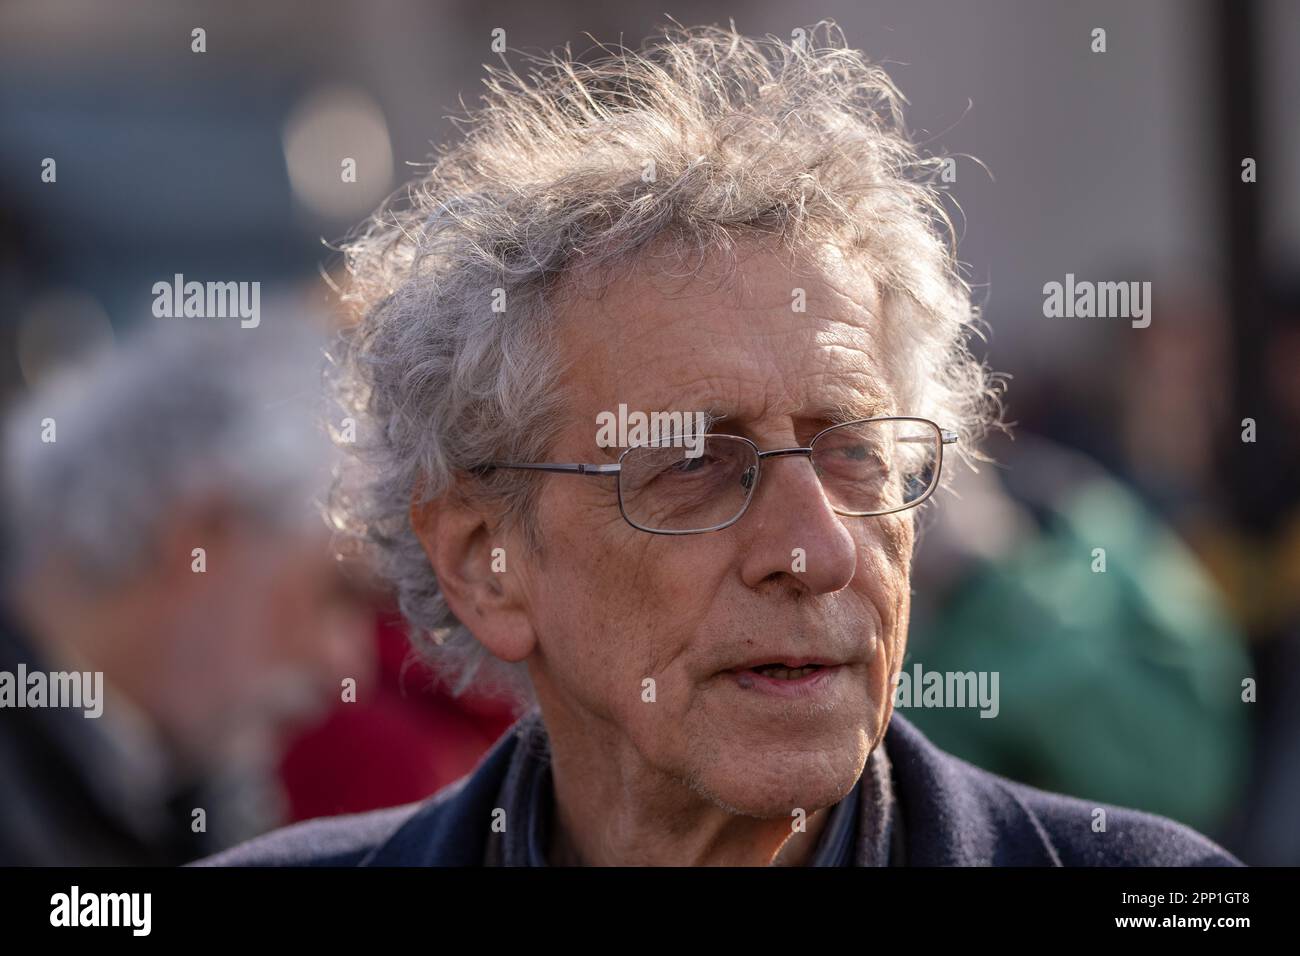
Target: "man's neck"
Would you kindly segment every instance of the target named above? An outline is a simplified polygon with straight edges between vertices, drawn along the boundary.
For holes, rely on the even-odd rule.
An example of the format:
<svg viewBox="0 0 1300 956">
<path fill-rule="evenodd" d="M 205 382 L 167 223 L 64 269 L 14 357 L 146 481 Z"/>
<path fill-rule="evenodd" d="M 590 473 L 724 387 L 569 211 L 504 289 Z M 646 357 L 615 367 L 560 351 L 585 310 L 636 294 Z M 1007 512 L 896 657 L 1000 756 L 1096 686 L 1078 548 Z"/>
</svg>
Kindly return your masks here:
<svg viewBox="0 0 1300 956">
<path fill-rule="evenodd" d="M 563 743 L 574 736 L 548 734 L 553 801 L 546 855 L 552 865 L 803 866 L 812 861 L 831 811 L 827 807 L 803 815 L 754 818 L 719 805 L 682 781 L 644 766 L 644 762 L 608 742 L 603 757 L 594 733 L 580 736 L 582 745 L 570 752 Z"/>
<path fill-rule="evenodd" d="M 610 833 L 612 828 L 584 826 L 566 813 L 558 785 L 546 858 L 553 866 L 711 866 L 807 866 L 813 859 L 830 813 L 826 808 L 807 816 L 805 830 L 795 832 L 789 819 L 764 820 L 739 816 L 718 808 L 712 808 L 728 817 L 719 824 L 711 821 L 712 832 L 677 833 L 666 828 L 637 826 L 629 814 L 623 814 L 621 825 L 612 831 L 624 836 L 621 840 L 596 841 L 583 838 L 598 830 Z"/>
</svg>

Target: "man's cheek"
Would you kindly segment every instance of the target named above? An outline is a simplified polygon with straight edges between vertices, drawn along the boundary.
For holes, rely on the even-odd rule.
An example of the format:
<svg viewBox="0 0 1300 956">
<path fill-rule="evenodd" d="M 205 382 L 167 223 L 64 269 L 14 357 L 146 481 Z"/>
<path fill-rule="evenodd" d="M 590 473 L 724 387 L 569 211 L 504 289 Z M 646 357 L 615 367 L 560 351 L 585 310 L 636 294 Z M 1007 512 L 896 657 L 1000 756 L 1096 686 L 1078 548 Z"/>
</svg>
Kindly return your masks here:
<svg viewBox="0 0 1300 956">
<path fill-rule="evenodd" d="M 914 543 L 915 529 L 911 511 L 883 516 L 871 520 L 878 521 L 876 539 L 889 565 L 895 568 L 905 566 L 910 560 Z"/>
<path fill-rule="evenodd" d="M 595 590 L 613 623 L 631 632 L 664 616 L 667 608 L 672 608 L 675 615 L 679 608 L 678 601 L 689 593 L 687 582 L 679 581 L 680 572 L 674 562 L 666 561 L 643 541 L 633 540 L 609 551 L 589 567 L 590 581 L 596 584 Z"/>
<path fill-rule="evenodd" d="M 547 616 L 548 626 L 542 636 L 546 656 L 560 665 L 568 676 L 581 682 L 589 692 L 605 685 L 620 666 L 641 624 L 641 617 L 626 605 L 629 588 L 620 586 L 608 563 L 589 563 L 584 561 L 572 566 L 561 580 L 550 577 L 538 581 L 549 609 Z"/>
<path fill-rule="evenodd" d="M 910 563 L 912 551 L 913 531 L 910 521 L 893 516 L 885 516 L 874 520 L 881 522 L 878 533 L 873 534 L 867 547 L 859 552 L 860 560 L 874 581 L 878 582 L 878 588 L 890 608 L 894 606 L 900 594 L 906 594 L 910 585 Z"/>
</svg>

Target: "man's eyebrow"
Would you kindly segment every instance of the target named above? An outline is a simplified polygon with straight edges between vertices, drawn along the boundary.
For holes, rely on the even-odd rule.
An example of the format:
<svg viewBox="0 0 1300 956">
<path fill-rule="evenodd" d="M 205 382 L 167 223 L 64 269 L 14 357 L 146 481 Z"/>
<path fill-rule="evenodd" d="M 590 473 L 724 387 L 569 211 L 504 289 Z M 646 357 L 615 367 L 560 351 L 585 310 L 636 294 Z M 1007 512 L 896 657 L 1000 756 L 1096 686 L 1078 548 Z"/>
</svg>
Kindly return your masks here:
<svg viewBox="0 0 1300 956">
<path fill-rule="evenodd" d="M 804 420 L 822 422 L 829 426 L 876 417 L 888 416 L 895 414 L 893 403 L 888 399 L 864 394 L 849 401 L 817 406 L 799 413 L 793 417 Z M 739 417 L 721 410 L 721 406 L 716 405 L 706 412 L 707 431 L 712 432 L 718 424 L 730 421 L 745 421 L 744 415 Z"/>
<path fill-rule="evenodd" d="M 850 401 L 840 403 L 815 410 L 811 416 L 835 425 L 857 420 L 892 414 L 892 404 L 887 400 L 868 395 L 863 395 Z"/>
<path fill-rule="evenodd" d="M 709 432 L 713 430 L 714 426 L 723 421 L 734 419 L 734 415 L 723 410 L 723 406 L 718 403 L 706 402 L 702 404 L 680 403 L 675 410 L 683 419 L 683 432 L 687 435 L 694 433 L 696 422 L 695 416 L 699 413 L 703 415 L 704 432 Z M 664 415 L 673 413 L 666 408 L 658 408 L 649 414 L 655 414 Z"/>
</svg>

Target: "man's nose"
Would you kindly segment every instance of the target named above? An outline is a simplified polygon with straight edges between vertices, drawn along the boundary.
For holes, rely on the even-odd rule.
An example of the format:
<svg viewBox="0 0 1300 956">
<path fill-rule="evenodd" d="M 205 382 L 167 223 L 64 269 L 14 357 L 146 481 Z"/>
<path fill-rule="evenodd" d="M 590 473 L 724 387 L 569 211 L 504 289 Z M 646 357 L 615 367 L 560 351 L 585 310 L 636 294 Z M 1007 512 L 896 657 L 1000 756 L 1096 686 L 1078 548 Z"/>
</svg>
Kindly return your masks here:
<svg viewBox="0 0 1300 956">
<path fill-rule="evenodd" d="M 847 587 L 856 572 L 857 551 L 854 539 L 827 499 L 811 461 L 807 455 L 781 455 L 763 459 L 756 492 L 747 512 L 736 527 L 742 528 L 748 545 L 742 565 L 742 575 L 746 584 L 753 588 L 772 576 L 785 575 L 813 593 L 830 593 Z"/>
</svg>

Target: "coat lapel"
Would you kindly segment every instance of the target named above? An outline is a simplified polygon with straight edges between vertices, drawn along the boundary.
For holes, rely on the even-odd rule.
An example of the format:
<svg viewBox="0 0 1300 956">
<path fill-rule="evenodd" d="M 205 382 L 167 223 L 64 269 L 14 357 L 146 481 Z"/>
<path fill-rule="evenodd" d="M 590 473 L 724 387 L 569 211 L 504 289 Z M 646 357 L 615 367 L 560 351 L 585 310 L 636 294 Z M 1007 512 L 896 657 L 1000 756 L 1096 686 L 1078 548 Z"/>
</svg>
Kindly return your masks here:
<svg viewBox="0 0 1300 956">
<path fill-rule="evenodd" d="M 1038 819 L 998 779 L 935 747 L 907 720 L 895 712 L 886 735 L 886 748 L 893 764 L 897 798 L 904 822 L 907 866 L 1062 866 Z"/>
</svg>

